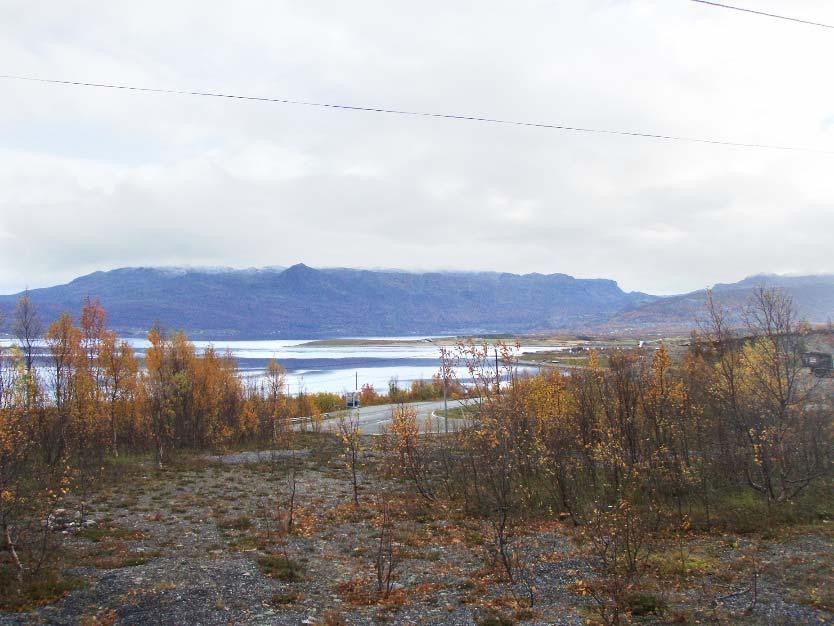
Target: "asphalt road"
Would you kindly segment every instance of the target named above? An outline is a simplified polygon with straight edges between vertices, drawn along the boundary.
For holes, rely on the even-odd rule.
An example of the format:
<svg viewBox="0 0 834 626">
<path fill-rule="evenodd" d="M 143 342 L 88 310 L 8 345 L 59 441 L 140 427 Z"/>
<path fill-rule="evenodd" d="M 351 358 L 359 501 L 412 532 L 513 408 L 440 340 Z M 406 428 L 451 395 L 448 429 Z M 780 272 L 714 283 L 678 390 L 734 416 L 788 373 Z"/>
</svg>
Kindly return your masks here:
<svg viewBox="0 0 834 626">
<path fill-rule="evenodd" d="M 392 410 L 399 405 L 393 404 L 382 405 L 362 407 L 349 411 L 355 415 L 362 434 L 380 434 L 391 426 Z M 421 432 L 444 432 L 443 401 L 435 401 L 412 403 L 408 405 L 417 410 L 417 419 Z M 322 429 L 334 431 L 338 429 L 339 420 L 338 415 L 322 421 Z M 456 419 L 449 419 L 449 431 L 456 429 L 462 425 L 462 420 Z M 461 400 L 448 400 L 448 406 L 450 411 L 461 406 Z M 431 428 L 427 429 L 426 418 L 431 418 Z M 347 417 L 350 413 L 346 411 L 341 413 Z"/>
</svg>

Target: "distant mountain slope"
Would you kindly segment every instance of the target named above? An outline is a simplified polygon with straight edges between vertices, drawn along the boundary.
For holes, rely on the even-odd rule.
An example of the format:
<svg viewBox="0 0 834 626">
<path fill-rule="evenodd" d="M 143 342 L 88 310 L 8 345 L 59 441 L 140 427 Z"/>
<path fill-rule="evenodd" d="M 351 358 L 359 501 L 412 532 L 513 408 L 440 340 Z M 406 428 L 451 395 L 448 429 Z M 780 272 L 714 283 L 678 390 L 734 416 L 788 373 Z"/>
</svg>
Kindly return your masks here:
<svg viewBox="0 0 834 626">
<path fill-rule="evenodd" d="M 349 336 L 485 333 L 518 333 L 551 330 L 618 329 L 688 329 L 704 309 L 704 290 L 664 298 L 621 290 L 613 280 L 578 279 L 562 274 L 531 274 L 443 272 L 423 273 L 345 269 L 314 269 L 300 263 L 289 268 L 248 269 L 126 268 L 82 276 L 67 284 L 29 292 L 45 321 L 54 320 L 63 310 L 77 315 L 85 296 L 99 299 L 108 312 L 110 326 L 123 334 L 144 335 L 156 320 L 169 329 L 184 329 L 194 338 L 307 338 Z M 733 284 L 719 284 L 713 289 L 720 301 L 729 306 L 742 305 L 757 284 L 780 286 L 792 294 L 802 315 L 811 321 L 824 322 L 834 317 L 834 276 L 755 276 Z M 0 310 L 10 313 L 19 295 L 0 296 Z"/>
<path fill-rule="evenodd" d="M 823 323 L 834 318 L 834 275 L 795 276 L 757 275 L 732 284 L 716 284 L 713 288 L 714 297 L 721 305 L 731 308 L 737 308 L 744 305 L 755 288 L 762 286 L 780 288 L 792 296 L 800 317 L 815 323 Z M 697 318 L 703 318 L 707 296 L 705 290 L 698 290 L 690 293 L 658 299 L 619 313 L 611 318 L 607 326 L 615 328 L 691 328 Z"/>
<path fill-rule="evenodd" d="M 83 276 L 67 284 L 29 292 L 45 320 L 52 320 L 65 310 L 76 315 L 86 295 L 100 300 L 108 312 L 110 326 L 124 334 L 144 334 L 156 320 L 170 329 L 184 329 L 193 337 L 232 338 L 265 338 L 489 332 L 523 332 L 602 323 L 619 312 L 657 299 L 651 295 L 623 292 L 613 280 L 578 279 L 562 274 L 457 273 L 453 272 L 421 273 L 343 269 L 314 269 L 302 264 L 285 269 L 242 270 L 162 268 L 125 268 Z M 18 294 L 0 297 L 0 308 L 11 311 Z"/>
</svg>

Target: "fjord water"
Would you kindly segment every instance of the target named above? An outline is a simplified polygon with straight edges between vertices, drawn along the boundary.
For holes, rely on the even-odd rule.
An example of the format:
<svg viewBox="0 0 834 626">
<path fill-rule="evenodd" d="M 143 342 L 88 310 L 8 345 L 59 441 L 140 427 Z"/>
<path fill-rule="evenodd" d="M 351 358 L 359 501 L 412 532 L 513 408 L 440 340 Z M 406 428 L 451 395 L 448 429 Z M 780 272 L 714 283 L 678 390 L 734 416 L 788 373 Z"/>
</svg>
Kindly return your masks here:
<svg viewBox="0 0 834 626">
<path fill-rule="evenodd" d="M 210 346 L 221 352 L 229 351 L 237 361 L 240 375 L 255 382 L 262 377 L 269 359 L 274 358 L 287 370 L 287 392 L 291 394 L 325 392 L 339 393 L 369 384 L 381 392 L 386 392 L 391 378 L 397 378 L 399 388 L 408 388 L 414 380 L 429 380 L 439 369 L 439 348 L 422 337 L 398 337 L 339 338 L 331 341 L 305 340 L 193 341 L 198 353 Z M 49 359 L 41 352 L 36 359 L 37 368 L 43 373 L 44 382 L 48 385 L 50 380 Z M 150 344 L 146 339 L 126 338 L 141 359 Z M 521 346 L 518 353 L 560 349 L 564 346 L 554 344 L 549 346 Z M 457 367 L 455 373 L 458 380 L 465 382 L 470 375 L 465 367 Z M 17 343 L 12 338 L 1 338 L 0 346 L 9 346 Z M 536 368 L 520 367 L 518 371 L 531 371 Z"/>
<path fill-rule="evenodd" d="M 396 377 L 401 388 L 409 387 L 414 380 L 429 380 L 439 369 L 439 349 L 423 337 L 374 337 L 342 339 L 336 344 L 318 341 L 296 340 L 208 341 L 193 341 L 198 351 L 210 346 L 221 352 L 229 351 L 236 358 L 241 375 L 255 380 L 263 376 L 268 360 L 274 357 L 287 371 L 287 393 L 342 392 L 353 389 L 357 382 L 360 388 L 365 384 L 370 384 L 383 393 L 392 378 Z M 141 357 L 149 345 L 146 339 L 128 339 Z M 531 352 L 554 349 L 559 346 L 522 346 L 519 352 Z M 455 373 L 459 380 L 466 380 L 468 372 L 460 366 Z M 372 344 L 365 343 L 368 339 L 375 340 Z"/>
</svg>

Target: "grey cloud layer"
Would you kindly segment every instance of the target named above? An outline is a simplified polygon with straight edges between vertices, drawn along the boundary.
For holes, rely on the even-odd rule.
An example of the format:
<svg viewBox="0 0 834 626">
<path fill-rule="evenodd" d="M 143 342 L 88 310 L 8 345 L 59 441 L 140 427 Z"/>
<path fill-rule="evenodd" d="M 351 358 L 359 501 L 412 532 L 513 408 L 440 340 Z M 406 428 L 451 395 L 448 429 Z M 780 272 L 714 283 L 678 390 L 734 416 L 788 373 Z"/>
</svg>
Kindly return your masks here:
<svg viewBox="0 0 834 626">
<path fill-rule="evenodd" d="M 302 260 L 311 265 L 480 269 L 552 272 L 616 278 L 627 289 L 673 293 L 762 271 L 834 272 L 830 235 L 834 221 L 833 157 L 706 146 L 241 102 L 1 82 L 0 110 L 0 292 L 50 284 L 96 269 L 138 264 L 285 265 Z M 820 80 L 834 51 L 829 33 L 701 8 L 686 2 L 627 0 L 603 2 L 440 3 L 342 2 L 141 3 L 6 3 L 0 23 L 0 52 L 4 71 L 44 76 L 408 108 L 706 137 L 832 147 L 834 83 Z M 834 21 L 834 8 L 804 0 L 791 3 L 792 12 Z"/>
</svg>

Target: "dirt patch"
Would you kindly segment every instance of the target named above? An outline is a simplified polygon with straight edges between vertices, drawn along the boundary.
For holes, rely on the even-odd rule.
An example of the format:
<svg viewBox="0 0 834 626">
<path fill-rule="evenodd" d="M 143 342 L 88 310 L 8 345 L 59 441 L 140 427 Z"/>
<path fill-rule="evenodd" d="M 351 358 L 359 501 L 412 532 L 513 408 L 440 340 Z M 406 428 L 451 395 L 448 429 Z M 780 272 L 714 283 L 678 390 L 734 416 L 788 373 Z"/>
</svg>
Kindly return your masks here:
<svg viewBox="0 0 834 626">
<path fill-rule="evenodd" d="M 213 456 L 209 455 L 202 457 L 207 462 L 228 464 L 232 465 L 258 463 L 263 463 L 272 461 L 298 459 L 305 458 L 310 455 L 310 449 L 302 449 L 298 450 L 279 450 L 257 451 L 246 451 L 224 455 Z"/>
</svg>

